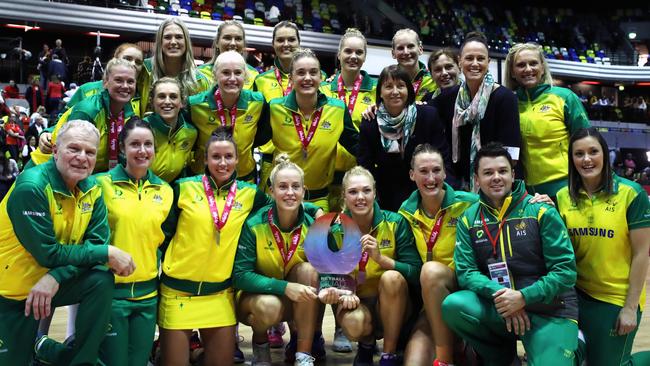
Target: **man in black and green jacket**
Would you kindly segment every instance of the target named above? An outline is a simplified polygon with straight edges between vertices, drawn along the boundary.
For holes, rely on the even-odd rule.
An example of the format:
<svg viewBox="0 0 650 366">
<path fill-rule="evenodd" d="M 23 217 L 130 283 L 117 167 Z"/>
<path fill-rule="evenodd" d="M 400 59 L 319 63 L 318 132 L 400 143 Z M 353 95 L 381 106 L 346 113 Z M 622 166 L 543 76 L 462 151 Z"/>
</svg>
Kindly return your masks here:
<svg viewBox="0 0 650 366">
<path fill-rule="evenodd" d="M 577 299 L 574 287 L 576 279 L 575 257 L 566 229 L 557 211 L 551 206 L 541 203 L 531 203 L 523 182 L 514 180 L 513 164 L 510 155 L 500 144 L 490 143 L 478 151 L 474 165 L 475 179 L 480 185 L 480 201 L 469 207 L 458 221 L 455 253 L 456 273 L 459 287 L 464 290 L 449 295 L 443 303 L 443 318 L 454 332 L 462 337 L 480 354 L 486 365 L 509 365 L 516 355 L 516 339 L 521 339 L 527 352 L 529 365 L 573 365 L 576 361 L 575 352 L 578 348 Z"/>
</svg>

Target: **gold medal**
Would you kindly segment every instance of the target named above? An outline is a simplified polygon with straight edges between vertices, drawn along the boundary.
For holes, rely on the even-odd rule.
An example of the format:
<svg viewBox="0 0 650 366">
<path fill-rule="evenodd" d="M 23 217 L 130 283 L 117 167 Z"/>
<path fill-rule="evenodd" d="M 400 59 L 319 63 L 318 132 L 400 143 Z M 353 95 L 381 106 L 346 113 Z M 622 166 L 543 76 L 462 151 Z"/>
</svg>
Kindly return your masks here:
<svg viewBox="0 0 650 366">
<path fill-rule="evenodd" d="M 433 258 L 432 251 L 427 251 L 426 260 L 428 262 L 433 260 Z"/>
<path fill-rule="evenodd" d="M 308 156 L 308 154 L 307 149 L 303 148 L 302 151 L 302 156 L 304 160 L 307 160 Z"/>
<path fill-rule="evenodd" d="M 220 231 L 217 230 L 216 233 L 216 242 L 217 246 L 220 245 Z"/>
</svg>

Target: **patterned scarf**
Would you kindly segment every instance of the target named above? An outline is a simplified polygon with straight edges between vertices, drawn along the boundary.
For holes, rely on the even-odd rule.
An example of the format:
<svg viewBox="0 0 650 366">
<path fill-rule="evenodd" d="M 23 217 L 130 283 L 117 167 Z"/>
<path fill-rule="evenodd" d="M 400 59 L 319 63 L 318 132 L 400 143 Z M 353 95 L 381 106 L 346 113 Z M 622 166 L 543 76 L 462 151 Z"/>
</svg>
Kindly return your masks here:
<svg viewBox="0 0 650 366">
<path fill-rule="evenodd" d="M 472 181 L 469 187 L 474 190 L 472 165 L 477 151 L 481 148 L 480 133 L 480 122 L 483 118 L 492 92 L 494 90 L 495 82 L 490 72 L 488 71 L 474 98 L 470 100 L 470 92 L 465 80 L 462 81 L 456 100 L 452 125 L 452 159 L 455 164 L 458 160 L 459 147 L 458 138 L 458 131 L 459 127 L 469 124 L 473 126 L 471 139 L 470 156 L 470 178 Z"/>
<path fill-rule="evenodd" d="M 407 144 L 414 127 L 416 121 L 417 113 L 416 107 L 413 103 L 407 107 L 396 117 L 391 117 L 384 106 L 382 102 L 377 111 L 377 121 L 381 139 L 382 145 L 385 151 L 389 153 L 399 153 L 403 154 L 404 148 Z"/>
</svg>

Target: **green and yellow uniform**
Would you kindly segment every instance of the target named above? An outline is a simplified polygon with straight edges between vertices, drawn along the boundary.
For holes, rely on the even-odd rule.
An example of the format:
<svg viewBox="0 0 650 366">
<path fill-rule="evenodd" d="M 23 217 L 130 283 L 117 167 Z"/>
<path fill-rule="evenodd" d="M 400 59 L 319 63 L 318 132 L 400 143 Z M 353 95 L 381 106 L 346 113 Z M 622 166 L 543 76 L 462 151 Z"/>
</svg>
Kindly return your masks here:
<svg viewBox="0 0 650 366">
<path fill-rule="evenodd" d="M 453 257 L 456 240 L 456 226 L 459 218 L 467 208 L 478 201 L 478 196 L 472 193 L 461 191 L 456 191 L 448 184 L 444 183 L 445 194 L 440 209 L 433 218 L 429 217 L 423 212 L 421 205 L 421 196 L 418 190 L 414 191 L 408 199 L 400 207 L 399 212 L 409 223 L 414 236 L 418 252 L 423 263 L 427 261 L 427 244 L 433 228 L 440 216 L 444 215 L 441 225 L 441 228 L 434 246 L 432 250 L 432 259 L 454 269 Z"/>
<path fill-rule="evenodd" d="M 150 123 L 154 136 L 156 154 L 150 170 L 155 174 L 167 182 L 172 182 L 182 175 L 186 167 L 191 161 L 193 148 L 197 139 L 198 132 L 194 126 L 185 120 L 184 113 L 179 113 L 176 126 L 172 129 L 158 114 L 154 113 L 147 116 L 144 120 Z"/>
<path fill-rule="evenodd" d="M 249 214 L 270 202 L 267 196 L 251 184 L 234 178 L 219 188 L 210 177 L 209 181 L 214 193 L 219 215 L 221 217 L 231 185 L 236 181 L 237 187 L 236 194 L 226 224 L 218 233 L 214 225 L 202 180 L 203 175 L 179 179 L 174 186 L 174 203 L 170 218 L 165 225 L 169 244 L 164 256 L 160 303 L 159 308 L 159 326 L 166 329 L 195 329 L 230 326 L 235 324 L 234 300 L 231 279 L 232 271 L 242 226 Z"/>
<path fill-rule="evenodd" d="M 423 101 L 426 95 L 430 93 L 434 93 L 438 88 L 430 73 L 427 69 L 425 64 L 419 61 L 418 62 L 420 70 L 413 79 L 412 82 L 414 85 L 414 87 L 419 83 L 416 93 L 416 101 Z"/>
<path fill-rule="evenodd" d="M 275 98 L 282 98 L 290 83 L 289 78 L 289 74 L 284 72 L 278 60 L 276 58 L 273 68 L 263 73 L 261 73 L 255 78 L 254 85 L 254 90 L 261 92 L 268 103 Z M 270 173 L 273 165 L 273 156 L 275 148 L 272 141 L 270 141 L 259 148 L 259 150 L 262 155 L 260 178 L 259 182 L 261 189 L 266 190 Z M 275 73 L 275 69 L 279 70 L 281 83 L 279 83 Z M 321 71 L 321 79 L 325 81 L 326 74 Z"/>
<path fill-rule="evenodd" d="M 246 90 L 242 90 L 237 103 L 237 116 L 235 122 L 233 137 L 238 149 L 238 159 L 237 172 L 239 179 L 254 182 L 256 174 L 256 166 L 252 152 L 253 148 L 268 140 L 263 140 L 260 125 L 268 125 L 269 115 L 268 105 L 265 101 L 261 93 Z M 212 132 L 221 124 L 214 96 L 219 87 L 215 86 L 211 89 L 190 97 L 188 101 L 188 108 L 192 122 L 198 130 L 198 140 L 196 146 L 194 160 L 191 167 L 193 172 L 198 174 L 204 170 L 205 166 L 206 145 Z M 224 113 L 227 124 L 231 127 L 231 117 L 229 108 L 224 108 Z"/>
<path fill-rule="evenodd" d="M 352 154 L 356 154 L 358 143 L 358 134 L 351 120 L 347 108 L 343 102 L 337 99 L 327 97 L 319 91 L 316 110 L 322 108 L 321 116 L 312 139 L 307 147 L 307 155 L 303 155 L 303 146 L 298 136 L 294 122 L 293 114 L 297 113 L 301 117 L 304 136 L 308 135 L 312 120 L 317 113 L 313 112 L 308 120 L 300 111 L 297 104 L 294 90 L 287 97 L 275 99 L 270 103 L 270 115 L 271 137 L 277 153 L 284 152 L 288 154 L 291 161 L 303 168 L 305 175 L 305 184 L 308 190 L 305 197 L 328 212 L 328 188 L 333 179 L 337 146 L 339 143 Z"/>
<path fill-rule="evenodd" d="M 376 240 L 381 255 L 394 259 L 395 265 L 394 269 L 402 275 L 411 286 L 419 286 L 420 271 L 422 264 L 414 240 L 413 234 L 406 219 L 397 213 L 381 210 L 377 202 L 374 202 L 372 227 L 370 233 Z M 381 275 L 387 270 L 381 268 L 372 258 L 368 258 L 365 268 L 365 281 L 357 285 L 356 294 L 360 299 L 374 298 L 378 296 L 378 286 Z M 354 276 L 358 278 L 359 266 L 354 269 Z M 346 211 L 347 216 L 351 216 L 350 212 Z M 337 229 L 332 232 L 338 233 Z M 336 242 L 341 243 L 341 239 Z"/>
<path fill-rule="evenodd" d="M 47 359 L 54 364 L 94 364 L 109 320 L 111 301 L 113 294 L 113 275 L 102 266 L 98 269 L 93 266 L 108 262 L 108 243 L 110 232 L 101 190 L 93 177 L 80 181 L 73 193 L 68 189 L 55 165 L 54 159 L 50 159 L 45 163 L 23 172 L 0 205 L 0 365 L 27 365 L 31 358 L 39 321 L 32 316 L 25 317 L 25 301 L 32 288 L 44 275 L 49 274 L 58 282 L 59 288 L 52 300 L 52 307 L 81 303 L 78 310 L 76 329 L 77 340 L 73 348 L 62 347 Z"/>
<path fill-rule="evenodd" d="M 576 276 L 574 254 L 564 225 L 558 212 L 550 206 L 540 203 L 531 203 L 531 196 L 527 194 L 523 181 L 515 181 L 511 192 L 500 209 L 493 207 L 481 192 L 480 201 L 470 206 L 458 220 L 454 258 L 458 283 L 462 290 L 451 294 L 443 301 L 442 310 L 444 320 L 450 328 L 468 342 L 481 356 L 487 365 L 501 365 L 510 364 L 516 354 L 515 342 L 517 338 L 513 332 L 508 332 L 503 318 L 496 310 L 493 293 L 506 287 L 491 278 L 488 266 L 493 263 L 505 262 L 511 289 L 520 291 L 525 301 L 525 309 L 532 327 L 520 337 L 527 352 L 529 365 L 574 365 L 575 353 L 578 348 L 577 297 L 573 288 Z"/>
<path fill-rule="evenodd" d="M 255 79 L 259 73 L 253 66 L 247 64 L 246 67 L 247 74 L 247 78 L 244 84 L 243 88 L 249 90 L 253 90 L 254 86 Z M 211 86 L 216 84 L 213 73 L 214 64 L 210 63 L 206 63 L 198 67 L 198 71 L 207 79 Z"/>
<path fill-rule="evenodd" d="M 330 187 L 330 208 L 334 211 L 339 211 L 342 204 L 341 188 L 340 186 L 344 173 L 348 170 L 357 165 L 356 157 L 347 152 L 342 146 L 338 145 L 337 148 L 335 171 L 332 185 Z M 362 80 L 353 110 L 351 114 L 351 119 L 357 131 L 363 118 L 362 113 L 370 106 L 376 104 L 376 80 L 370 76 L 365 71 L 361 71 Z M 339 99 L 338 86 L 339 73 L 335 75 L 334 79 L 329 83 L 322 83 L 320 89 L 322 93 L 331 98 Z M 353 91 L 345 88 L 345 103 L 349 110 L 350 97 Z"/>
<path fill-rule="evenodd" d="M 288 282 L 284 279 L 295 265 L 307 261 L 304 251 L 303 243 L 313 219 L 301 206 L 295 226 L 288 231 L 284 231 L 279 227 L 276 204 L 271 204 L 259 210 L 248 219 L 243 226 L 234 266 L 233 277 L 235 287 L 248 293 L 261 294 L 272 294 L 283 297 Z M 275 240 L 268 219 L 269 210 L 273 210 L 272 221 L 279 230 L 285 244 L 284 253 L 289 252 L 292 241 L 292 235 L 299 229 L 301 230 L 297 248 L 294 254 L 286 265 Z"/>
<path fill-rule="evenodd" d="M 78 120 L 83 120 L 91 122 L 99 130 L 100 136 L 97 154 L 97 159 L 94 172 L 104 172 L 108 170 L 109 166 L 109 146 L 110 114 L 110 96 L 107 89 L 82 101 L 74 107 L 63 114 L 56 124 L 52 133 L 52 143 L 56 143 L 57 133 L 67 121 Z M 38 149 L 32 153 L 31 157 L 35 165 L 41 164 L 49 159 L 52 154 L 44 154 Z M 134 116 L 137 116 L 131 104 L 127 103 L 123 108 L 124 116 L 124 123 Z"/>
<path fill-rule="evenodd" d="M 153 71 L 153 58 L 148 58 L 143 61 L 143 66 L 140 77 L 142 84 L 138 83 L 143 87 L 138 89 L 140 92 L 141 98 L 143 102 L 142 108 L 143 114 L 150 109 L 150 95 L 152 91 L 151 89 L 154 82 Z M 197 71 L 195 77 L 197 82 L 195 90 L 185 90 L 184 94 L 188 97 L 192 95 L 197 94 L 210 89 L 211 85 L 210 81 L 201 72 Z"/>
<path fill-rule="evenodd" d="M 517 92 L 522 142 L 522 160 L 525 173 L 525 181 L 532 192 L 554 196 L 560 188 L 566 186 L 568 174 L 568 151 L 570 135 L 579 129 L 591 126 L 588 117 L 578 97 L 570 89 L 542 84 L 529 89 L 519 88 Z"/>
<path fill-rule="evenodd" d="M 645 362 L 631 361 L 630 353 L 638 326 L 634 331 L 626 335 L 618 336 L 616 329 L 616 321 L 621 309 L 625 304 L 629 287 L 632 258 L 632 247 L 630 241 L 630 231 L 650 227 L 650 203 L 646 192 L 638 183 L 613 175 L 613 191 L 611 195 L 601 191 L 594 193 L 590 198 L 584 190 L 580 190 L 577 202 L 573 202 L 569 195 L 568 187 L 562 188 L 557 195 L 558 208 L 566 224 L 575 252 L 577 268 L 577 281 L 576 286 L 579 291 L 580 328 L 584 331 L 587 339 L 587 360 L 590 365 L 634 365 L 648 364 L 649 360 Z M 639 298 L 639 305 L 637 321 L 640 322 L 646 296 L 645 286 Z"/>
<path fill-rule="evenodd" d="M 108 220 L 111 231 L 111 244 L 129 253 L 137 265 L 135 270 L 129 277 L 116 277 L 110 325 L 101 348 L 100 359 L 107 365 L 130 365 L 134 366 L 146 364 L 153 342 L 156 322 L 158 275 L 159 268 L 158 249 L 166 237 L 161 227 L 169 214 L 174 198 L 172 188 L 149 170 L 145 177 L 136 182 L 128 174 L 123 166 L 119 164 L 108 172 L 96 176 L 103 193 L 103 198 L 108 211 Z"/>
</svg>

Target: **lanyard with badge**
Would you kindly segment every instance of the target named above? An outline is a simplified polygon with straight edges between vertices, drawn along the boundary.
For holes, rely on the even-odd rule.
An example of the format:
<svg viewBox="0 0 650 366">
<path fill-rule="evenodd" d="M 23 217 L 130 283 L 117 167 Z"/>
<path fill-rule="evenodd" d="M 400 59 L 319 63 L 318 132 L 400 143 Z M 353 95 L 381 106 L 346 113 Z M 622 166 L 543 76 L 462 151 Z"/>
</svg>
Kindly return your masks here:
<svg viewBox="0 0 650 366">
<path fill-rule="evenodd" d="M 225 225 L 229 217 L 229 215 L 233 206 L 237 188 L 237 182 L 233 181 L 229 190 L 221 217 L 220 218 L 213 190 L 209 182 L 209 178 L 204 174 L 202 181 L 205 193 L 207 197 L 212 219 L 215 227 L 216 235 L 216 242 L 218 246 L 220 243 L 220 231 Z"/>
<path fill-rule="evenodd" d="M 285 247 L 285 243 L 280 231 L 277 227 L 273 222 L 273 211 L 271 208 L 268 212 L 268 220 L 272 233 L 280 254 L 282 258 L 283 262 L 285 268 L 291 260 L 297 249 L 301 236 L 302 224 L 295 230 L 291 234 L 291 242 L 287 252 L 287 250 Z"/>
<path fill-rule="evenodd" d="M 314 112 L 312 121 L 306 136 L 303 128 L 302 119 L 300 115 L 296 112 L 292 112 L 294 123 L 295 128 L 302 146 L 302 151 L 303 159 L 306 160 L 308 156 L 308 147 L 310 143 L 313 138 L 319 123 L 323 109 L 323 106 Z"/>
<path fill-rule="evenodd" d="M 507 265 L 506 258 L 502 258 L 501 262 L 496 262 L 497 254 L 496 247 L 503 227 L 511 213 L 514 211 L 514 208 L 528 195 L 524 194 L 515 204 L 512 211 L 502 219 L 500 224 L 499 224 L 497 233 L 494 239 L 491 235 L 482 210 L 481 208 L 480 213 L 483 228 L 493 248 L 491 261 L 489 259 L 487 264 L 490 276 L 493 281 L 507 288 L 512 288 L 510 277 Z"/>
<path fill-rule="evenodd" d="M 289 82 L 286 90 L 283 88 L 282 83 L 282 77 L 280 72 L 278 68 L 276 67 L 274 70 L 276 79 L 283 93 L 283 96 L 287 96 L 291 91 L 292 89 L 292 85 L 290 81 Z"/>
<path fill-rule="evenodd" d="M 343 80 L 342 74 L 339 74 L 337 85 L 338 98 L 347 104 L 350 116 L 352 116 L 353 112 L 358 96 L 363 78 L 362 79 L 362 75 L 358 75 L 353 85 L 350 96 L 349 103 L 346 103 L 346 92 Z"/>
<path fill-rule="evenodd" d="M 414 91 L 414 94 L 417 96 L 418 93 L 423 79 L 418 79 L 420 80 L 415 81 L 412 83 Z"/>
<path fill-rule="evenodd" d="M 218 88 L 214 96 L 217 107 L 217 112 L 220 122 L 223 127 L 228 127 L 226 122 L 225 111 L 223 100 L 219 89 Z M 230 110 L 229 109 L 231 122 L 230 127 L 232 133 L 234 133 L 235 123 L 236 123 L 237 103 L 234 103 Z"/>
<path fill-rule="evenodd" d="M 109 120 L 109 161 L 108 159 L 109 169 L 111 169 L 118 165 L 118 138 L 124 124 L 124 111 L 122 110 L 115 116 L 110 115 Z"/>
</svg>

